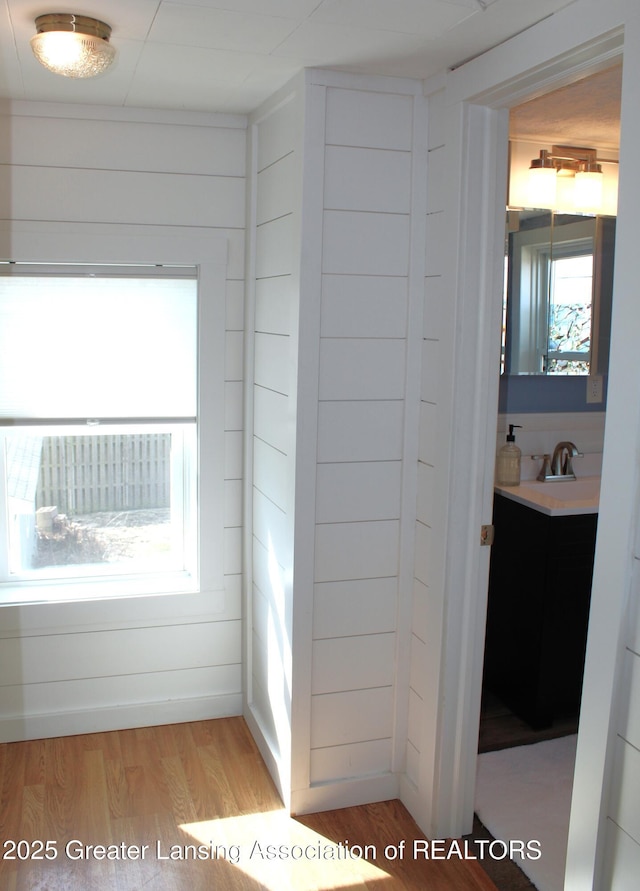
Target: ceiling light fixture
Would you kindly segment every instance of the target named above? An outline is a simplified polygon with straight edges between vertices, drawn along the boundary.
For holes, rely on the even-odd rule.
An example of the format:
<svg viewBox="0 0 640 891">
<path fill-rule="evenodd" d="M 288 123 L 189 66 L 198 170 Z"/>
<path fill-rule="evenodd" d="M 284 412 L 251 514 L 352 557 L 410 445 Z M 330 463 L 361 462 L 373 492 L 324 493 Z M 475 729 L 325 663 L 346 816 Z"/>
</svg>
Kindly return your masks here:
<svg viewBox="0 0 640 891">
<path fill-rule="evenodd" d="M 39 16 L 35 20 L 37 33 L 31 40 L 31 45 L 34 55 L 43 66 L 54 73 L 73 78 L 88 78 L 100 75 L 111 65 L 115 57 L 115 49 L 109 42 L 112 27 L 100 21 L 86 16 L 64 13 L 52 13 Z"/>
<path fill-rule="evenodd" d="M 603 191 L 603 176 L 601 164 L 598 160 L 595 149 L 570 146 L 554 146 L 551 151 L 541 149 L 539 157 L 532 160 L 529 170 L 529 196 L 532 207 L 553 208 L 571 206 L 578 211 L 597 213 L 601 208 Z"/>
</svg>

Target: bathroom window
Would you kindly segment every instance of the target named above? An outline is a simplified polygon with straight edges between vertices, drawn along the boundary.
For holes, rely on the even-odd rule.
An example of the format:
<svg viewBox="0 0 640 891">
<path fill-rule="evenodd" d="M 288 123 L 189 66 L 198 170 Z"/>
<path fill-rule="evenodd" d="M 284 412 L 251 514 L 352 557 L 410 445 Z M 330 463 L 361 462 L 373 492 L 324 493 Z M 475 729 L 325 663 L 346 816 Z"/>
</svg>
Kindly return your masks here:
<svg viewBox="0 0 640 891">
<path fill-rule="evenodd" d="M 504 367 L 512 374 L 589 375 L 592 357 L 595 225 L 593 219 L 587 218 L 576 222 L 528 228 L 517 231 L 511 236 L 505 287 L 507 297 L 503 312 L 503 328 L 507 333 L 503 354 L 505 358 Z"/>
<path fill-rule="evenodd" d="M 592 303 L 593 287 L 593 252 L 591 246 L 570 245 L 564 249 L 558 245 L 554 255 L 543 261 L 548 263 L 549 281 L 548 319 L 546 326 L 547 339 L 543 370 L 548 374 L 589 374 L 591 346 Z"/>
</svg>

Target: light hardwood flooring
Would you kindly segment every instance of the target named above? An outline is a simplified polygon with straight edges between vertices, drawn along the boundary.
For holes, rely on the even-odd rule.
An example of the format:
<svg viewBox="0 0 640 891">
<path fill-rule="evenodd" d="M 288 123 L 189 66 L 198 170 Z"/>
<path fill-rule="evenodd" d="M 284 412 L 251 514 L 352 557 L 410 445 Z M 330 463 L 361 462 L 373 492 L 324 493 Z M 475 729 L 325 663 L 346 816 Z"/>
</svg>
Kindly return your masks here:
<svg viewBox="0 0 640 891">
<path fill-rule="evenodd" d="M 0 891 L 240 891 L 302 891 L 415 889 L 419 891 L 496 891 L 477 861 L 414 859 L 410 854 L 412 841 L 424 837 L 403 806 L 394 801 L 293 818 L 284 809 L 242 718 L 226 719 L 0 745 Z M 357 845 L 370 846 L 364 859 L 327 859 Z M 403 859 L 391 860 L 383 855 L 388 845 L 396 847 L 405 840 L 408 851 Z M 303 852 L 299 859 L 287 855 Z"/>
</svg>

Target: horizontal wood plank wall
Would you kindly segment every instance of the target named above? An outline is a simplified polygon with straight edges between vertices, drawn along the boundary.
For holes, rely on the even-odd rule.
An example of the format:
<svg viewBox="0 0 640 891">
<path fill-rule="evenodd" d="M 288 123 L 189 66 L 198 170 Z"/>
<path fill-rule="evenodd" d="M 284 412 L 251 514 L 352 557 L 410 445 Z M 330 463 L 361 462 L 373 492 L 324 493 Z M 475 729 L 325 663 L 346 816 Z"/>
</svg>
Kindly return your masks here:
<svg viewBox="0 0 640 891">
<path fill-rule="evenodd" d="M 333 788 L 334 802 L 342 802 L 340 788 L 383 796 L 374 780 L 386 777 L 387 789 L 393 790 L 392 764 L 397 667 L 396 657 L 407 323 L 411 227 L 413 95 L 350 87 L 327 86 L 326 103 L 321 320 L 317 457 L 314 606 L 313 622 L 310 783 L 313 790 Z"/>
<path fill-rule="evenodd" d="M 443 593 L 438 567 L 439 540 L 443 540 L 445 520 L 443 511 L 434 509 L 438 496 L 437 485 L 442 439 L 439 434 L 447 420 L 441 417 L 442 403 L 446 396 L 446 381 L 443 377 L 443 369 L 448 362 L 443 348 L 448 336 L 447 304 L 441 262 L 445 220 L 444 167 L 446 154 L 441 107 L 442 95 L 437 92 L 428 97 L 426 245 L 422 347 L 420 411 L 415 537 L 415 556 L 411 626 L 408 726 L 406 744 L 406 769 L 401 788 L 401 798 L 418 821 L 425 821 L 433 791 L 425 780 L 424 762 L 429 760 L 431 740 L 426 738 L 426 728 L 435 726 L 437 718 L 441 649 L 439 634 Z"/>
<path fill-rule="evenodd" d="M 292 662 L 292 583 L 296 424 L 295 415 L 297 360 L 298 279 L 299 259 L 295 246 L 299 241 L 300 199 L 299 186 L 301 98 L 293 88 L 281 102 L 276 101 L 266 110 L 259 110 L 251 123 L 252 255 L 249 259 L 250 275 L 251 330 L 247 341 L 253 378 L 248 411 L 249 503 L 251 522 L 246 537 L 250 585 L 247 610 L 246 717 L 281 795 L 287 802 L 290 781 Z"/>
<path fill-rule="evenodd" d="M 0 125 L 0 219 L 16 221 L 58 221 L 123 225 L 151 224 L 168 232 L 177 227 L 201 227 L 226 237 L 229 247 L 226 299 L 225 412 L 225 526 L 225 590 L 216 603 L 204 604 L 195 595 L 181 594 L 74 604 L 69 603 L 1 609 L 0 740 L 10 740 L 214 717 L 241 713 L 241 579 L 244 213 L 246 123 L 244 117 L 108 109 L 21 102 L 5 105 Z"/>
<path fill-rule="evenodd" d="M 637 804 L 640 794 L 640 541 L 636 541 L 634 567 L 630 597 L 630 612 L 622 665 L 621 708 L 618 716 L 613 755 L 613 772 L 605 839 L 608 888 L 623 888 L 632 885 L 640 867 L 640 815 Z"/>
</svg>

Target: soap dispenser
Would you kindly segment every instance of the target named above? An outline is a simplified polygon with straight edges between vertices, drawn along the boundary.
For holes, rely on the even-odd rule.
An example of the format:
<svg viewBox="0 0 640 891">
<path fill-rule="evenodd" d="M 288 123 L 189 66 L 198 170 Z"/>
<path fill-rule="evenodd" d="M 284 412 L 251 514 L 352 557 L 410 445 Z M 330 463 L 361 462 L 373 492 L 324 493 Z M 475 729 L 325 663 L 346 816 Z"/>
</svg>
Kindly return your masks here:
<svg viewBox="0 0 640 891">
<path fill-rule="evenodd" d="M 496 485 L 503 486 L 516 486 L 520 484 L 521 466 L 521 450 L 515 443 L 515 436 L 513 431 L 516 427 L 520 428 L 521 425 L 510 424 L 506 442 L 498 451 L 496 470 Z"/>
</svg>

